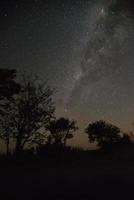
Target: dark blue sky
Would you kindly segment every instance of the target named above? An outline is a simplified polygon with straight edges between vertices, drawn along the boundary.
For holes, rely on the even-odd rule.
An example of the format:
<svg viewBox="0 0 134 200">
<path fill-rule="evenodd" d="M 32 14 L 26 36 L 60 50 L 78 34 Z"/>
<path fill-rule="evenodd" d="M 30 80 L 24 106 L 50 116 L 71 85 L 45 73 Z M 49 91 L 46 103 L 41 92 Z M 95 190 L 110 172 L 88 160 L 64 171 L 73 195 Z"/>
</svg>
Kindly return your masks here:
<svg viewBox="0 0 134 200">
<path fill-rule="evenodd" d="M 10 1 L 4 0 L 0 2 L 0 63 L 1 67 L 10 68 L 15 68 L 19 70 L 25 69 L 39 74 L 41 78 L 47 80 L 52 87 L 56 88 L 56 92 L 54 98 L 56 102 L 57 108 L 56 112 L 58 116 L 66 116 L 78 120 L 81 128 L 75 140 L 75 145 L 87 146 L 87 139 L 83 132 L 83 127 L 87 125 L 91 121 L 103 119 L 108 121 L 126 130 L 132 129 L 132 123 L 134 120 L 134 35 L 133 1 L 107 0 L 98 1 L 84 0 L 71 0 L 45 1 L 41 0 L 21 1 Z"/>
</svg>

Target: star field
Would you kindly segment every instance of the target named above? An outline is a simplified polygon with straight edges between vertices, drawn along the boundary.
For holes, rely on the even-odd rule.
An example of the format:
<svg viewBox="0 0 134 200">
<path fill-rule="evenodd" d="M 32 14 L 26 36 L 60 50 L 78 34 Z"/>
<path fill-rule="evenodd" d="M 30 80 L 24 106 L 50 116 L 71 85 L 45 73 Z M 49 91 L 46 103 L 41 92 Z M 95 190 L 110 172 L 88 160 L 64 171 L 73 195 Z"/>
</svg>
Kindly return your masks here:
<svg viewBox="0 0 134 200">
<path fill-rule="evenodd" d="M 83 133 L 83 128 L 91 121 L 103 119 L 115 124 L 116 125 L 127 131 L 132 129 L 132 123 L 134 119 L 134 37 L 134 22 L 133 1 L 108 0 L 94 1 L 89 0 L 67 1 L 63 0 L 51 1 L 36 0 L 26 1 L 12 1 L 4 0 L 0 2 L 0 61 L 1 67 L 14 68 L 21 70 L 23 69 L 37 73 L 43 79 L 47 79 L 50 85 L 56 89 L 54 96 L 56 103 L 56 116 L 66 116 L 77 120 L 80 127 L 79 133 L 75 139 L 70 143 L 84 147 L 88 146 L 86 137 Z"/>
</svg>

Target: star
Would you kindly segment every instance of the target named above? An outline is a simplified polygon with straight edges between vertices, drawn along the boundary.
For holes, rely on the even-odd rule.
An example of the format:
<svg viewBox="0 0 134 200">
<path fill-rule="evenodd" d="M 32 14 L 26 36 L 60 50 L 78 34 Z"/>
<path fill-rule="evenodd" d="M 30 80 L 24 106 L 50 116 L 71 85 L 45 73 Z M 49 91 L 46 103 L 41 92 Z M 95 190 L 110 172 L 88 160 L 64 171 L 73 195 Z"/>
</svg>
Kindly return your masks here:
<svg viewBox="0 0 134 200">
<path fill-rule="evenodd" d="M 6 13 L 4 13 L 4 17 L 7 17 L 9 15 Z"/>
</svg>

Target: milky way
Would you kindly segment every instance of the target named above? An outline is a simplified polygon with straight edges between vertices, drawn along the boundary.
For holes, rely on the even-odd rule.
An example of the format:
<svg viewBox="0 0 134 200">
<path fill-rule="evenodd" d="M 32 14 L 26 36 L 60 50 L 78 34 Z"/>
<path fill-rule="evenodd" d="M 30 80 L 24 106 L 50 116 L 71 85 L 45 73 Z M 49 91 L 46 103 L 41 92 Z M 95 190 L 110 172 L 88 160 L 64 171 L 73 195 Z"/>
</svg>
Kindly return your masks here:
<svg viewBox="0 0 134 200">
<path fill-rule="evenodd" d="M 110 120 L 123 126 L 124 122 L 126 127 L 133 119 L 129 119 L 130 121 L 128 122 L 128 116 L 134 114 L 130 111 L 133 107 L 133 86 L 134 82 L 133 75 L 133 65 L 134 61 L 133 56 L 133 50 L 134 46 L 133 39 L 133 33 L 134 29 L 133 22 L 133 16 L 128 15 L 128 10 L 120 9 L 116 8 L 117 3 L 112 1 L 109 4 L 104 1 L 102 3 L 98 2 L 91 7 L 90 6 L 90 10 L 89 15 L 87 15 L 89 21 L 90 21 L 88 30 L 87 28 L 88 36 L 83 39 L 87 39 L 82 46 L 82 43 L 79 48 L 83 48 L 83 50 L 79 56 L 80 60 L 80 64 L 75 73 L 76 79 L 74 79 L 73 86 L 70 93 L 68 94 L 69 96 L 67 103 L 67 109 L 75 112 L 75 115 L 80 117 L 83 121 L 83 116 L 87 119 L 93 120 L 101 118 L 101 119 Z"/>
<path fill-rule="evenodd" d="M 41 78 L 47 80 L 51 86 L 55 88 L 54 98 L 57 106 L 56 113 L 57 116 L 66 116 L 77 120 L 80 126 L 80 130 L 75 142 L 76 145 L 86 146 L 86 139 L 83 133 L 83 128 L 90 122 L 95 120 L 104 119 L 117 125 L 126 130 L 132 129 L 131 125 L 134 119 L 134 41 L 134 22 L 133 1 L 117 0 L 101 0 L 91 1 L 86 0 L 68 1 L 63 0 L 59 1 L 45 1 L 39 0 L 27 2 L 23 1 L 12 1 L 5 0 L 0 3 L 1 7 L 0 16 L 1 21 L 0 30 L 0 58 L 1 66 L 10 68 L 25 69 L 38 73 Z"/>
</svg>

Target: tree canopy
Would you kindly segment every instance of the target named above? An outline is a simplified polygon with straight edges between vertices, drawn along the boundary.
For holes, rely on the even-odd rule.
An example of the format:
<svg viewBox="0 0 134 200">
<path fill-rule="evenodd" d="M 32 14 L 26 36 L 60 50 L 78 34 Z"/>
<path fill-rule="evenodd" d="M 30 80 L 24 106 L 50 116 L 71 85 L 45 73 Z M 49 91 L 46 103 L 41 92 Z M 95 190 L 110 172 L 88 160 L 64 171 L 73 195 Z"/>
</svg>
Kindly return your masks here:
<svg viewBox="0 0 134 200">
<path fill-rule="evenodd" d="M 67 118 L 60 117 L 62 118 L 52 120 L 46 128 L 47 128 L 47 129 L 50 133 L 51 134 L 49 138 L 51 138 L 51 142 L 57 145 L 64 145 L 65 147 L 67 139 L 69 139 L 73 138 L 73 133 L 79 128 L 76 125 L 76 123 L 73 119 L 72 121 Z"/>
<path fill-rule="evenodd" d="M 26 143 L 39 143 L 43 142 L 44 137 L 42 129 L 48 124 L 53 115 L 55 108 L 52 99 L 52 94 L 53 92 L 48 86 L 41 83 L 35 80 L 26 80 L 22 83 L 21 88 L 21 90 L 19 94 L 14 103 L 14 113 L 13 120 L 14 138 L 16 141 L 16 152 L 21 151 Z"/>
<path fill-rule="evenodd" d="M 0 68 L 0 99 L 3 99 L 12 97 L 12 96 L 20 91 L 20 84 L 15 81 L 16 75 L 16 70 L 12 69 Z"/>
<path fill-rule="evenodd" d="M 98 121 L 97 121 L 93 123 L 90 123 L 88 126 L 85 130 L 85 131 L 88 135 L 89 140 L 91 143 L 96 142 L 99 147 L 103 147 L 112 145 L 118 143 L 121 139 L 121 134 L 120 136 L 121 130 L 119 128 L 111 124 L 104 121 L 100 121 L 102 120 Z"/>
<path fill-rule="evenodd" d="M 0 107 L 1 113 L 1 123 L 0 121 L 1 129 L 1 138 L 8 142 L 11 137 L 15 143 L 15 153 L 21 152 L 26 144 L 40 143 L 43 142 L 44 138 L 43 130 L 40 129 L 45 129 L 45 127 L 49 122 L 54 112 L 55 108 L 52 98 L 53 90 L 45 84 L 37 80 L 34 76 L 33 78 L 23 74 L 21 84 L 16 84 L 11 78 L 15 78 L 15 71 L 13 70 L 11 71 L 7 70 L 7 75 L 3 69 L 2 71 L 4 75 L 4 78 L 1 84 L 1 103 Z M 18 90 L 15 94 L 15 88 L 19 89 L 19 93 Z M 13 91 L 7 92 L 13 88 Z M 12 98 L 10 97 L 12 93 Z M 13 86 L 11 86 L 13 82 Z"/>
</svg>

